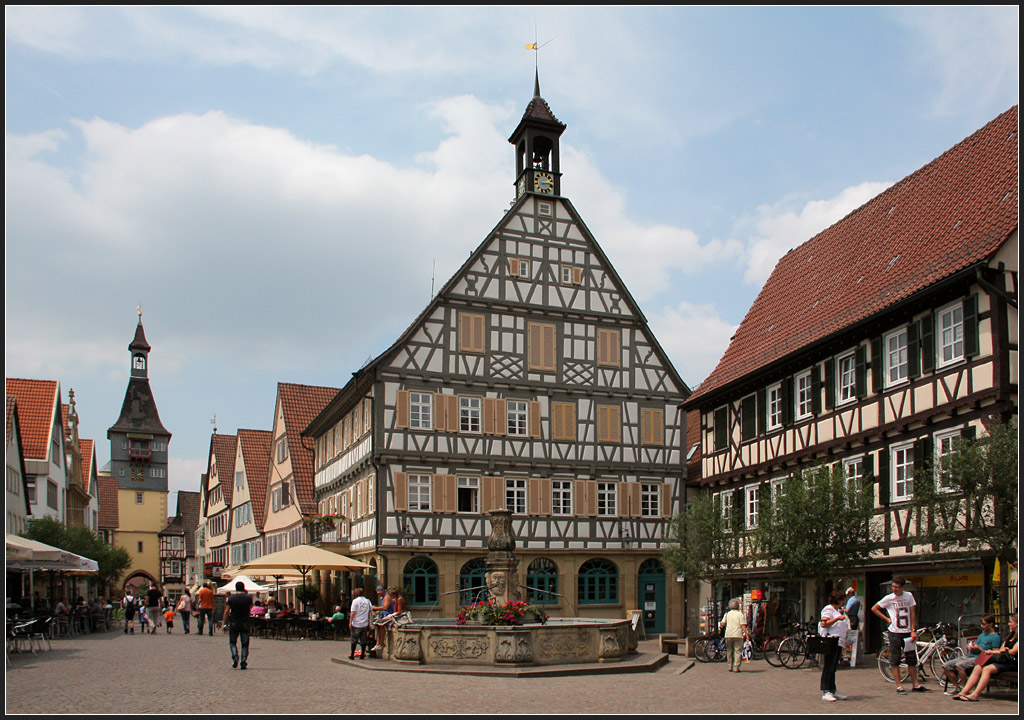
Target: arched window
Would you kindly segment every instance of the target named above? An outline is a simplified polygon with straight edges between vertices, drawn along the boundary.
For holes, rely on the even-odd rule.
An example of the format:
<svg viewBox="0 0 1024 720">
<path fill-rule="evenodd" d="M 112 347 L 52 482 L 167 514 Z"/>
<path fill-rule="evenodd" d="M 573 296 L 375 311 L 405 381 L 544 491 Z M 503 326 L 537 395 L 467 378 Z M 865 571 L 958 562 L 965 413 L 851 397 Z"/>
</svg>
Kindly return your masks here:
<svg viewBox="0 0 1024 720">
<path fill-rule="evenodd" d="M 599 558 L 595 558 L 584 563 L 580 568 L 578 578 L 578 604 L 599 604 L 618 603 L 618 569 L 611 561 Z"/>
<path fill-rule="evenodd" d="M 648 574 L 664 574 L 665 570 L 663 563 L 659 560 L 655 558 L 650 558 L 642 563 L 637 573 L 641 575 Z"/>
<path fill-rule="evenodd" d="M 546 558 L 537 558 L 530 563 L 527 572 L 527 595 L 529 602 L 541 604 L 558 604 L 558 569 L 554 562 Z"/>
<path fill-rule="evenodd" d="M 139 354 L 134 356 L 133 361 L 133 368 L 139 370 L 145 370 L 146 364 L 146 360 L 144 355 Z"/>
<path fill-rule="evenodd" d="M 484 558 L 476 558 L 465 563 L 460 571 L 459 582 L 460 595 L 459 600 L 461 606 L 466 606 L 478 601 L 486 601 L 490 595 L 484 587 L 486 583 L 486 562 Z"/>
<path fill-rule="evenodd" d="M 438 601 L 438 567 L 430 558 L 416 557 L 409 561 L 406 565 L 403 572 L 403 585 L 412 590 L 412 596 L 406 600 L 409 605 L 432 605 Z"/>
</svg>

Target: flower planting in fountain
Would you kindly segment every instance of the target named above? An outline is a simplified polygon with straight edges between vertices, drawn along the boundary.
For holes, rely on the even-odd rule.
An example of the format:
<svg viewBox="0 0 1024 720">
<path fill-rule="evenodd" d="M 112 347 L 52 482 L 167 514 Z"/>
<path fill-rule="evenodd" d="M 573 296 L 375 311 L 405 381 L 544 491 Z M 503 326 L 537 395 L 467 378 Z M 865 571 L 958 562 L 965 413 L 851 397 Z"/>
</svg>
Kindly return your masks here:
<svg viewBox="0 0 1024 720">
<path fill-rule="evenodd" d="M 491 601 L 480 601 L 459 609 L 456 619 L 457 624 L 462 625 L 472 621 L 480 624 L 501 626 L 518 625 L 531 621 L 543 624 L 548 620 L 548 614 L 539 605 L 518 601 L 513 601 L 500 606 Z"/>
</svg>

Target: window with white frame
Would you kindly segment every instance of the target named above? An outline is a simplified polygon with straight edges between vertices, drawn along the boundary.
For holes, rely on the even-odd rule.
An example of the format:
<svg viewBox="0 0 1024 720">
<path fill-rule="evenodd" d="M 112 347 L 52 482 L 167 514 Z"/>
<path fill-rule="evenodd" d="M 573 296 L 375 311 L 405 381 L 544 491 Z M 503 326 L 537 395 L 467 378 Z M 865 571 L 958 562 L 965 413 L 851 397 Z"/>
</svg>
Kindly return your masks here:
<svg viewBox="0 0 1024 720">
<path fill-rule="evenodd" d="M 470 397 L 459 397 L 460 419 L 460 431 L 470 433 L 481 433 L 481 399 Z"/>
<path fill-rule="evenodd" d="M 837 359 L 837 402 L 842 403 L 853 401 L 856 397 L 856 364 L 855 353 L 852 352 Z"/>
<path fill-rule="evenodd" d="M 613 516 L 617 515 L 617 483 L 613 482 L 597 482 L 597 516 Z"/>
<path fill-rule="evenodd" d="M 773 513 L 778 513 L 779 504 L 786 495 L 786 482 L 787 478 L 782 478 L 771 481 L 770 487 L 771 499 Z"/>
<path fill-rule="evenodd" d="M 552 510 L 552 515 L 572 515 L 572 481 L 566 480 L 552 480 L 551 486 Z"/>
<path fill-rule="evenodd" d="M 964 325 L 963 304 L 959 303 L 940 309 L 937 314 L 938 354 L 938 363 L 940 367 L 962 360 L 965 356 L 964 345 Z"/>
<path fill-rule="evenodd" d="M 432 476 L 425 474 L 409 474 L 407 483 L 408 491 L 408 507 L 410 511 L 429 511 L 431 508 L 431 498 Z M 357 502 L 361 506 L 361 494 L 357 492 Z M 360 489 L 357 485 L 357 491 Z"/>
<path fill-rule="evenodd" d="M 775 384 L 767 389 L 766 397 L 767 411 L 767 429 L 770 430 L 778 429 L 782 424 L 782 388 L 781 384 Z"/>
<path fill-rule="evenodd" d="M 527 424 L 528 410 L 528 405 L 526 401 L 507 400 L 506 404 L 507 426 L 507 434 L 517 436 L 526 436 L 528 432 Z"/>
<path fill-rule="evenodd" d="M 854 458 L 850 458 L 843 461 L 843 470 L 847 490 L 859 494 L 863 485 L 864 473 L 864 456 L 859 456 Z"/>
<path fill-rule="evenodd" d="M 457 510 L 461 513 L 479 513 L 480 477 L 459 476 L 457 479 Z"/>
<path fill-rule="evenodd" d="M 759 493 L 760 489 L 759 485 L 755 485 L 745 488 L 745 517 L 747 529 L 753 529 L 757 527 L 759 514 Z"/>
<path fill-rule="evenodd" d="M 908 380 L 909 371 L 908 352 L 908 333 L 905 328 L 886 335 L 884 341 L 885 363 L 885 386 L 890 387 Z"/>
<path fill-rule="evenodd" d="M 722 492 L 717 495 L 721 510 L 721 515 L 723 523 L 723 528 L 727 531 L 732 531 L 733 501 L 733 492 Z"/>
<path fill-rule="evenodd" d="M 934 440 L 936 487 L 939 492 L 952 492 L 955 488 L 952 482 L 950 470 L 945 466 L 949 463 L 949 458 L 956 450 L 956 445 L 959 441 L 961 436 L 961 429 L 936 434 Z"/>
<path fill-rule="evenodd" d="M 433 398 L 432 394 L 426 393 L 410 392 L 409 397 L 409 409 L 410 415 L 409 424 L 410 428 L 428 430 L 432 429 L 432 420 Z"/>
<path fill-rule="evenodd" d="M 286 438 L 281 438 L 277 443 L 276 447 L 277 451 L 276 457 L 278 463 L 284 462 L 288 457 L 288 446 Z"/>
<path fill-rule="evenodd" d="M 795 393 L 796 418 L 801 419 L 811 416 L 813 409 L 813 389 L 810 370 L 797 376 L 794 383 Z"/>
<path fill-rule="evenodd" d="M 660 517 L 661 513 L 660 503 L 661 497 L 661 483 L 647 483 L 641 482 L 641 517 Z"/>
<path fill-rule="evenodd" d="M 527 481 L 524 479 L 518 479 L 508 478 L 506 481 L 506 509 L 516 514 L 526 514 L 527 502 Z"/>
<path fill-rule="evenodd" d="M 892 501 L 910 500 L 913 495 L 914 473 L 914 447 L 912 443 L 892 447 Z"/>
<path fill-rule="evenodd" d="M 242 489 L 244 485 L 244 470 L 239 470 L 235 472 L 235 489 Z"/>
</svg>

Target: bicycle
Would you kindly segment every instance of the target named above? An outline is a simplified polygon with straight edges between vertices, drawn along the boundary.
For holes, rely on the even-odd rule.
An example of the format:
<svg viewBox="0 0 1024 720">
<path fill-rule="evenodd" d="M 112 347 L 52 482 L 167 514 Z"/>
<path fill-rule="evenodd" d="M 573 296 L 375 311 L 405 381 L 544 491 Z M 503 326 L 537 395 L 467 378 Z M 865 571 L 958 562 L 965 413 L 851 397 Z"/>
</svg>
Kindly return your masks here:
<svg viewBox="0 0 1024 720">
<path fill-rule="evenodd" d="M 811 657 L 807 649 L 806 637 L 813 632 L 816 632 L 817 625 L 813 621 L 806 623 L 797 623 L 793 625 L 791 633 L 781 640 L 776 651 L 776 655 L 781 665 L 789 669 L 796 669 L 800 667 Z M 811 662 L 816 662 L 816 658 Z"/>
<path fill-rule="evenodd" d="M 943 676 L 942 668 L 945 663 L 963 656 L 963 650 L 954 644 L 950 644 L 948 634 L 956 629 L 953 625 L 940 623 L 930 628 L 922 628 L 917 631 L 919 638 L 916 642 L 916 648 L 920 681 L 924 683 L 930 671 L 931 677 L 938 679 Z M 878 652 L 878 665 L 880 673 L 888 682 L 895 682 L 892 675 L 891 658 L 888 639 L 889 632 L 883 632 L 883 648 Z M 904 662 L 900 666 L 901 676 L 905 677 L 909 666 Z M 928 641 L 921 640 L 920 635 L 927 632 L 932 638 Z"/>
<path fill-rule="evenodd" d="M 782 663 L 777 653 L 781 641 L 786 637 L 782 635 L 771 636 L 764 640 L 760 648 L 761 656 L 771 665 L 775 667 L 782 667 Z"/>
</svg>

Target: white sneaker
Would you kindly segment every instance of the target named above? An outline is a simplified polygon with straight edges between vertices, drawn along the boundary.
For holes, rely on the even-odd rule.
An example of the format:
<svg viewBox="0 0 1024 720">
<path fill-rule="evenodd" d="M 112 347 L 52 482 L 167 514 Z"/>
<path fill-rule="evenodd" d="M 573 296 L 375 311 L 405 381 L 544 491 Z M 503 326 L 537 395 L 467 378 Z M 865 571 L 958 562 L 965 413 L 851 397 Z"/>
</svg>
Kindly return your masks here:
<svg viewBox="0 0 1024 720">
<path fill-rule="evenodd" d="M 836 702 L 837 698 L 833 693 L 827 692 L 822 695 L 822 701 L 832 702 Z"/>
<path fill-rule="evenodd" d="M 838 692 L 834 693 L 833 692 L 833 697 L 837 700 L 844 700 L 848 699 L 847 696 L 840 694 Z"/>
</svg>

